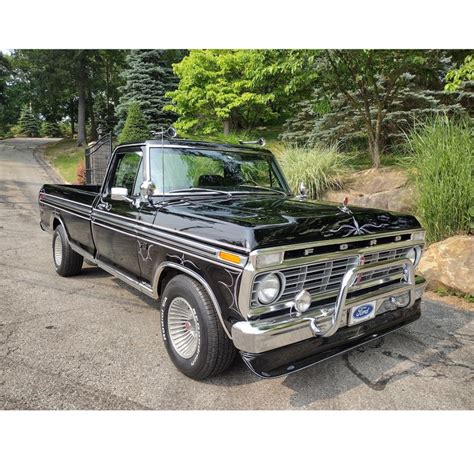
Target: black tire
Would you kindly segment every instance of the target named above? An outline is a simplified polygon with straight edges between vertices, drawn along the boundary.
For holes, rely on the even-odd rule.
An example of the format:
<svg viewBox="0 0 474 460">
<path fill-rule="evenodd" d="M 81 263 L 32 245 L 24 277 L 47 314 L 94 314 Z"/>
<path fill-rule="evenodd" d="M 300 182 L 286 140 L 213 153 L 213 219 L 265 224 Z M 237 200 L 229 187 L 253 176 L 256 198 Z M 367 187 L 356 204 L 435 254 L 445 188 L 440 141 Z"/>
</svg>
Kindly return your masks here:
<svg viewBox="0 0 474 460">
<path fill-rule="evenodd" d="M 53 260 L 56 272 L 61 276 L 66 277 L 77 275 L 81 272 L 83 261 L 83 257 L 72 250 L 68 242 L 66 233 L 62 225 L 58 225 L 54 231 L 52 244 Z"/>
<path fill-rule="evenodd" d="M 202 285 L 186 275 L 177 275 L 168 282 L 162 295 L 161 310 L 161 325 L 164 342 L 168 353 L 175 366 L 185 375 L 195 380 L 202 380 L 221 373 L 228 368 L 234 359 L 236 350 L 232 342 L 225 333 L 211 300 Z M 173 322 L 174 317 L 176 322 L 176 302 L 181 302 L 181 304 L 191 308 L 194 327 L 197 332 L 197 348 L 191 356 L 184 356 L 178 349 L 170 335 L 169 322 Z M 172 328 L 179 333 L 183 334 L 179 325 Z M 170 308 L 173 304 L 172 313 L 170 318 Z M 184 329 L 184 320 L 179 319 L 183 324 Z"/>
</svg>

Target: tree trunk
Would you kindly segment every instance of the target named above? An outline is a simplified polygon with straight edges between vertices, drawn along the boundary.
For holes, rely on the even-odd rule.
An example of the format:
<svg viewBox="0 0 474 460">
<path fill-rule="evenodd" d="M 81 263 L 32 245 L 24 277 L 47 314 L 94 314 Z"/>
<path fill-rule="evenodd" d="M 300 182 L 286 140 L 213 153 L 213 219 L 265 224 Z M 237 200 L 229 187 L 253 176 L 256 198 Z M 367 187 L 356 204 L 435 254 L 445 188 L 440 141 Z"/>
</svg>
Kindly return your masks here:
<svg viewBox="0 0 474 460">
<path fill-rule="evenodd" d="M 93 101 L 92 94 L 90 88 L 88 88 L 87 95 L 88 95 L 87 99 L 88 105 L 88 111 L 91 127 L 91 136 L 93 140 L 97 140 L 98 138 L 97 126 L 96 125 L 93 107 Z"/>
<path fill-rule="evenodd" d="M 374 136 L 373 143 L 372 159 L 374 168 L 379 168 L 381 164 L 380 155 L 382 150 L 381 133 L 383 117 L 383 112 L 380 107 L 377 116 Z"/>
<path fill-rule="evenodd" d="M 223 121 L 223 127 L 224 135 L 227 136 L 230 134 L 230 120 L 228 119 Z"/>
<path fill-rule="evenodd" d="M 74 112 L 74 102 L 72 99 L 70 102 L 70 117 L 71 133 L 71 137 L 74 138 L 75 131 Z"/>
<path fill-rule="evenodd" d="M 78 88 L 79 99 L 78 104 L 78 134 L 77 145 L 80 146 L 87 144 L 86 133 L 86 91 L 87 79 L 85 65 L 81 59 L 81 64 L 79 73 Z"/>
<path fill-rule="evenodd" d="M 109 56 L 107 53 L 106 58 L 106 65 L 105 69 L 106 73 L 106 87 L 105 91 L 106 109 L 106 120 L 105 124 L 108 126 L 102 126 L 103 130 L 104 128 L 108 131 L 110 130 L 109 125 L 111 119 L 112 119 L 110 111 L 111 105 L 110 101 L 111 101 L 110 91 L 111 81 L 111 70 Z"/>
<path fill-rule="evenodd" d="M 372 156 L 373 168 L 379 168 L 381 164 L 380 161 L 380 154 L 381 148 L 380 143 L 380 139 L 376 139 L 373 146 Z"/>
<path fill-rule="evenodd" d="M 371 118 L 364 117 L 365 119 L 368 138 L 368 142 L 369 152 L 372 163 L 373 168 L 379 168 L 381 164 L 380 165 L 381 142 L 381 127 L 382 117 L 378 116 L 375 122 L 375 129 L 374 129 Z"/>
</svg>

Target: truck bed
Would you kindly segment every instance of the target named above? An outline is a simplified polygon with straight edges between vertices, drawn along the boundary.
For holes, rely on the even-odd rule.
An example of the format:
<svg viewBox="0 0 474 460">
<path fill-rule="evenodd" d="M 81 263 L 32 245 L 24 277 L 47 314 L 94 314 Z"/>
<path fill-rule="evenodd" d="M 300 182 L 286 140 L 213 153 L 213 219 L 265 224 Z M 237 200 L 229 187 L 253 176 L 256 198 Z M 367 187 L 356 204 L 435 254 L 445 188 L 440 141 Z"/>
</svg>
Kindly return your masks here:
<svg viewBox="0 0 474 460">
<path fill-rule="evenodd" d="M 100 186 L 96 185 L 67 185 L 45 184 L 40 191 L 40 206 L 41 226 L 44 230 L 52 232 L 54 229 L 54 223 L 58 218 L 65 224 L 70 240 L 92 254 L 96 252 L 91 230 L 91 214 L 94 203 L 99 194 Z"/>
<path fill-rule="evenodd" d="M 43 189 L 45 194 L 59 198 L 75 201 L 91 206 L 98 195 L 100 190 L 100 185 L 68 185 L 48 184 L 44 184 Z"/>
</svg>

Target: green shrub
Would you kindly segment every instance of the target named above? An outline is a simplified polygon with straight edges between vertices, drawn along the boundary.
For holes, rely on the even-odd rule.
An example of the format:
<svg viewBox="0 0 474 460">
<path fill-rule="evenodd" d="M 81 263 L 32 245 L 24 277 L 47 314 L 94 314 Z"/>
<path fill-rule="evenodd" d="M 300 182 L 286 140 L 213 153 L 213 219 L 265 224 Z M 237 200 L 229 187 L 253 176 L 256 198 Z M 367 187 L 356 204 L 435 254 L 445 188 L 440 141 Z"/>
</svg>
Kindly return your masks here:
<svg viewBox="0 0 474 460">
<path fill-rule="evenodd" d="M 61 122 L 58 124 L 59 132 L 59 137 L 68 138 L 72 138 L 73 136 L 73 134 L 71 130 L 71 125 L 69 121 L 65 122 Z"/>
<path fill-rule="evenodd" d="M 135 101 L 136 102 L 131 102 L 128 108 L 128 112 L 124 127 L 118 138 L 119 143 L 142 141 L 148 139 L 150 135 L 149 131 L 147 127 L 147 123 L 141 110 L 139 103 Z"/>
<path fill-rule="evenodd" d="M 61 134 L 58 124 L 54 122 L 44 121 L 41 123 L 40 134 L 43 137 L 48 137 L 53 138 L 62 136 L 61 135 Z"/>
<path fill-rule="evenodd" d="M 344 155 L 337 151 L 336 147 L 325 147 L 317 144 L 316 146 L 309 148 L 294 146 L 287 146 L 277 153 L 279 162 L 283 169 L 291 189 L 294 193 L 298 193 L 301 182 L 303 182 L 306 188 L 306 192 L 310 198 L 315 199 L 320 198 L 326 190 L 342 189 L 342 175 L 348 172 L 350 157 L 348 154 Z"/>
<path fill-rule="evenodd" d="M 9 133 L 9 137 L 18 137 L 22 135 L 22 129 L 20 125 L 18 124 L 11 126 L 8 135 Z"/>
<path fill-rule="evenodd" d="M 427 240 L 431 242 L 438 241 L 458 233 L 468 232 L 470 224 L 470 208 L 473 202 L 474 139 L 472 125 L 468 120 L 455 122 L 445 117 L 440 117 L 424 125 L 410 135 L 408 139 L 408 146 L 412 154 L 414 177 L 418 192 L 417 213 L 427 231 Z"/>
</svg>

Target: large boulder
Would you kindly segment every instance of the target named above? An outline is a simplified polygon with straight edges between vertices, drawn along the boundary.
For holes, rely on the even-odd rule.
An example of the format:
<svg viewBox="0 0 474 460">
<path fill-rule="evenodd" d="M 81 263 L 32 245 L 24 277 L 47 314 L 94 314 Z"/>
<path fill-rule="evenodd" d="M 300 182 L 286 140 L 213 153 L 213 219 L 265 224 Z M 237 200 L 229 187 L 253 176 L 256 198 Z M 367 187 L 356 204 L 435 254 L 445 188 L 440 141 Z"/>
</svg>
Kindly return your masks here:
<svg viewBox="0 0 474 460">
<path fill-rule="evenodd" d="M 408 184 L 408 178 L 404 171 L 394 168 L 382 168 L 378 169 L 371 169 L 351 174 L 344 182 L 344 190 L 340 191 L 331 191 L 326 193 L 322 199 L 341 203 L 348 196 L 349 203 L 358 206 L 369 207 L 393 211 L 406 212 L 411 212 L 414 206 L 415 200 L 415 190 L 413 186 Z"/>
<path fill-rule="evenodd" d="M 417 270 L 427 279 L 432 287 L 437 287 L 439 286 L 448 287 L 474 296 L 474 236 L 462 235 L 458 235 L 437 243 L 433 244 L 425 251 Z"/>
</svg>

